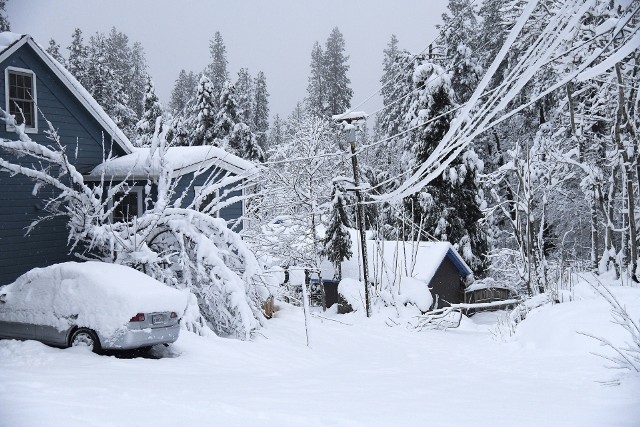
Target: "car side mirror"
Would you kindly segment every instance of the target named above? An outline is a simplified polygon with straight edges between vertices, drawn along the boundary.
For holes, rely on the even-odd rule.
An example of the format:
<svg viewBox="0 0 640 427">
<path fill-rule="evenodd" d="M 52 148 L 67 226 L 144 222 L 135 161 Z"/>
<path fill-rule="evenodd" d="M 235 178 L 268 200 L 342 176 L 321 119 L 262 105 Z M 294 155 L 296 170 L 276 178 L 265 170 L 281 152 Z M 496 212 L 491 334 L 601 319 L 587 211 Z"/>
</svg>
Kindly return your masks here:
<svg viewBox="0 0 640 427">
<path fill-rule="evenodd" d="M 6 294 L 0 294 L 0 303 L 6 303 Z"/>
</svg>

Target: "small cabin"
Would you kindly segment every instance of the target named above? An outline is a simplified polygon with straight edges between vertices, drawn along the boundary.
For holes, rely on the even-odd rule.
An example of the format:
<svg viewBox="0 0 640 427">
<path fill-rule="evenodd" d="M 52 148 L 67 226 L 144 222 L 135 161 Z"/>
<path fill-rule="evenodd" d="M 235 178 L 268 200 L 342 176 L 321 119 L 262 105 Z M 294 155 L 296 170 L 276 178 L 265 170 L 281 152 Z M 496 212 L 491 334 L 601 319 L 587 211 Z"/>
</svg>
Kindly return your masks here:
<svg viewBox="0 0 640 427">
<path fill-rule="evenodd" d="M 464 302 L 466 288 L 473 280 L 472 271 L 452 245 L 447 242 L 412 242 L 367 240 L 367 249 L 369 280 L 376 286 L 394 284 L 398 286 L 402 293 L 402 284 L 406 277 L 424 282 L 425 288 L 430 291 L 433 299 L 434 308 L 440 308 L 450 305 Z M 352 237 L 352 248 L 353 256 L 342 263 L 342 277 L 359 280 L 360 276 L 360 271 L 357 240 L 354 233 Z M 328 280 L 329 291 L 325 290 L 326 305 L 328 307 L 337 302 L 337 283 L 333 280 L 335 271 L 331 263 L 325 262 L 322 266 L 322 278 Z"/>
<path fill-rule="evenodd" d="M 481 280 L 476 281 L 465 289 L 464 302 L 470 304 L 474 304 L 491 303 L 501 301 L 507 301 L 516 297 L 517 292 L 513 289 L 504 284 L 496 282 L 493 278 L 486 278 Z M 492 310 L 505 307 L 500 307 L 496 306 L 495 308 L 475 309 L 475 311 Z"/>
</svg>

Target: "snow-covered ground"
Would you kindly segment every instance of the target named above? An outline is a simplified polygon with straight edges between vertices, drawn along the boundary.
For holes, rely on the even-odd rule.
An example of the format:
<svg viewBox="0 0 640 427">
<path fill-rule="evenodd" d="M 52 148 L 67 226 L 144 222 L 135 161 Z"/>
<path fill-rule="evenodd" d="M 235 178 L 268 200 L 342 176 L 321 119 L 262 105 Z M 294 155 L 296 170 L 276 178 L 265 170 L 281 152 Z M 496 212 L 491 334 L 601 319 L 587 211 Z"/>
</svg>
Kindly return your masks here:
<svg viewBox="0 0 640 427">
<path fill-rule="evenodd" d="M 370 321 L 355 313 L 349 315 L 321 314 L 330 319 L 312 318 L 312 349 L 305 346 L 304 321 L 301 309 L 285 305 L 252 343 L 220 338 L 202 338 L 185 332 L 162 360 L 118 358 L 94 355 L 83 349 L 54 349 L 35 342 L 0 341 L 0 426 L 126 426 L 130 425 L 319 426 L 491 425 L 640 426 L 640 375 L 624 375 L 619 386 L 602 385 L 621 373 L 604 367 L 605 361 L 589 353 L 603 351 L 594 340 L 575 333 L 579 331 L 594 333 L 619 343 L 625 339 L 622 330 L 611 323 L 607 304 L 588 289 L 576 289 L 576 301 L 535 309 L 519 327 L 515 336 L 501 340 L 493 338 L 497 313 L 484 313 L 465 320 L 457 330 L 416 332 L 401 326 L 387 327 L 387 313 L 378 313 Z M 618 287 L 613 290 L 637 320 L 640 316 L 640 288 Z"/>
</svg>

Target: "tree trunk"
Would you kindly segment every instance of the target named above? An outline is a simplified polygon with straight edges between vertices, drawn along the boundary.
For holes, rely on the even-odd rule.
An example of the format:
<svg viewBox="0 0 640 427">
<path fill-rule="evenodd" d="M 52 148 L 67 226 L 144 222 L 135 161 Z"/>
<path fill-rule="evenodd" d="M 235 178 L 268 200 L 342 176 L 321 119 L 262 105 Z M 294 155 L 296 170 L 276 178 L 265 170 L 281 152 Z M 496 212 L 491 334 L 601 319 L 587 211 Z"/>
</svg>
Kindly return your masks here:
<svg viewBox="0 0 640 427">
<path fill-rule="evenodd" d="M 584 144 L 582 139 L 577 135 L 577 131 L 576 127 L 574 107 L 573 96 L 573 83 L 569 82 L 566 86 L 567 97 L 568 101 L 569 114 L 571 131 L 571 136 L 572 140 L 576 141 L 578 146 L 579 153 L 578 154 L 579 158 L 579 162 L 583 163 L 584 159 Z"/>
<path fill-rule="evenodd" d="M 626 188 L 626 198 L 628 206 L 629 241 L 631 262 L 631 277 L 634 282 L 640 282 L 636 276 L 637 262 L 637 233 L 635 219 L 635 200 L 632 177 L 632 165 L 627 151 L 622 140 L 622 129 L 625 124 L 628 129 L 630 123 L 626 113 L 623 81 L 619 64 L 616 64 L 615 69 L 618 82 L 618 109 L 614 126 L 614 140 L 623 161 L 623 173 L 625 174 Z"/>
<path fill-rule="evenodd" d="M 590 204 L 591 232 L 591 254 L 592 268 L 594 273 L 598 273 L 598 261 L 599 247 L 598 224 L 596 204 L 596 199 L 595 192 L 596 190 L 594 185 L 592 199 Z"/>
</svg>

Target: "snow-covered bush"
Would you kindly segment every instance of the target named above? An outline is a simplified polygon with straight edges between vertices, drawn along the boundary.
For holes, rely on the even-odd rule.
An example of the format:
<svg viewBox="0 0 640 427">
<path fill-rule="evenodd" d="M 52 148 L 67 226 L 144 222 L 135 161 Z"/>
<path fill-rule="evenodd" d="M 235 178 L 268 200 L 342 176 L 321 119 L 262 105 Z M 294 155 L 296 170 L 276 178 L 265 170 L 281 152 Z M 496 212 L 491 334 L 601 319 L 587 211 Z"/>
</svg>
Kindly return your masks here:
<svg viewBox="0 0 640 427">
<path fill-rule="evenodd" d="M 99 182 L 88 184 L 69 159 L 57 133 L 50 122 L 47 133 L 55 148 L 49 148 L 30 139 L 24 131 L 24 125 L 17 125 L 13 117 L 0 109 L 4 121 L 16 127 L 17 141 L 0 140 L 0 150 L 22 157 L 20 164 L 0 155 L 0 167 L 12 173 L 27 176 L 36 182 L 34 193 L 42 186 L 54 187 L 56 195 L 46 200 L 45 209 L 49 215 L 42 217 L 31 226 L 54 215 L 65 215 L 68 219 L 70 251 L 85 259 L 95 258 L 133 267 L 170 286 L 189 289 L 195 294 L 204 322 L 192 309 L 183 323 L 186 328 L 203 334 L 207 333 L 207 323 L 219 335 L 248 339 L 252 331 L 260 326 L 263 318 L 260 305 L 269 295 L 260 278 L 262 271 L 255 257 L 236 233 L 227 228 L 225 221 L 207 214 L 221 204 L 219 197 L 208 203 L 203 213 L 195 209 L 211 194 L 242 182 L 243 177 L 220 176 L 220 171 L 197 171 L 196 174 L 209 173 L 206 185 L 198 190 L 195 198 L 189 203 L 184 202 L 185 190 L 180 193 L 176 191 L 177 181 L 172 177 L 173 171 L 164 156 L 168 147 L 165 137 L 156 130 L 152 140 L 147 161 L 149 170 L 158 169 L 158 176 L 147 178 L 147 195 L 155 185 L 158 195 L 153 201 L 149 196 L 145 201 L 147 210 L 126 222 L 114 222 L 111 217 L 119 202 L 113 195 L 127 193 L 132 190 L 126 181 L 111 183 L 104 174 Z M 107 165 L 112 159 L 105 159 Z"/>
</svg>

